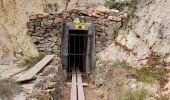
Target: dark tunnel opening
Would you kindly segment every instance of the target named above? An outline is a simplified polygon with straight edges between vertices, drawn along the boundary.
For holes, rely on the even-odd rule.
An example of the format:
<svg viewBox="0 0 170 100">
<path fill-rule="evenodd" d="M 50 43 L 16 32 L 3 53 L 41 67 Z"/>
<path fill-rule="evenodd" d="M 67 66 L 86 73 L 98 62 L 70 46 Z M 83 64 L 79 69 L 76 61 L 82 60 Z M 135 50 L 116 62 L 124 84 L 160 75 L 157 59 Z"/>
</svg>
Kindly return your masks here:
<svg viewBox="0 0 170 100">
<path fill-rule="evenodd" d="M 80 70 L 80 72 L 85 72 L 86 70 L 86 63 L 87 49 L 88 35 L 88 31 L 86 30 L 69 30 L 68 43 L 68 67 L 67 72 L 72 72 L 72 69 L 75 68 Z"/>
</svg>

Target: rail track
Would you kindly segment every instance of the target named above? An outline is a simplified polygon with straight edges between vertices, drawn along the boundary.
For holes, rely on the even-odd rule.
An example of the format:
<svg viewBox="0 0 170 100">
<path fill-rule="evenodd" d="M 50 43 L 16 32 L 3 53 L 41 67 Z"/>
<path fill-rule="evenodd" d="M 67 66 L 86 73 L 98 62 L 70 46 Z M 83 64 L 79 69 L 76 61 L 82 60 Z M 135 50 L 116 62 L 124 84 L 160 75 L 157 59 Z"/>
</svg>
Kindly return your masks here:
<svg viewBox="0 0 170 100">
<path fill-rule="evenodd" d="M 70 100 L 85 100 L 85 97 L 83 88 L 82 75 L 78 69 L 74 70 L 76 69 L 72 69 L 72 80 L 71 91 L 71 95 Z"/>
</svg>

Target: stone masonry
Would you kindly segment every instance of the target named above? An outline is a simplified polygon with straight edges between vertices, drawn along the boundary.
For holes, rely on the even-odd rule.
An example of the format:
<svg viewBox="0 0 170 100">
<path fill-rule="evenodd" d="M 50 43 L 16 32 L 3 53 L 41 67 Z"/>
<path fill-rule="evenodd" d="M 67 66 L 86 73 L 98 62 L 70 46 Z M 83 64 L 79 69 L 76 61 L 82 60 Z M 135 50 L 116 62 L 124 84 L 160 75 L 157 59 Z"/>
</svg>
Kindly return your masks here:
<svg viewBox="0 0 170 100">
<path fill-rule="evenodd" d="M 94 23 L 95 27 L 95 34 L 96 42 L 95 40 L 96 46 L 96 53 L 97 53 L 103 50 L 110 44 L 111 44 L 114 38 L 113 34 L 114 30 L 118 30 L 121 26 L 122 24 L 122 20 L 127 17 L 127 14 L 117 11 L 109 9 L 108 9 L 103 6 L 103 7 L 90 8 L 86 9 L 75 9 L 62 12 L 64 13 L 54 14 L 48 14 L 50 13 L 44 14 L 39 14 L 33 15 L 29 17 L 30 20 L 27 25 L 28 29 L 28 34 L 31 36 L 32 40 L 40 52 L 51 53 L 56 53 L 60 52 L 61 42 L 61 23 L 68 22 L 73 22 L 75 18 L 79 18 L 80 20 L 80 22 L 85 22 Z"/>
</svg>

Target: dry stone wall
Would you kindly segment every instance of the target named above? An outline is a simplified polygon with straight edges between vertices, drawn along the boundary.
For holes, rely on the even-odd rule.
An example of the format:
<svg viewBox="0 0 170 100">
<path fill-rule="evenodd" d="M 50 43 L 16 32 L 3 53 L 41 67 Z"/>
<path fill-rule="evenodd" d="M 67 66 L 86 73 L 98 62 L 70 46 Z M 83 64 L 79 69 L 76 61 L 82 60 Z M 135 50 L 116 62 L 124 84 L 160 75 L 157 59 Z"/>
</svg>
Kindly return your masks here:
<svg viewBox="0 0 170 100">
<path fill-rule="evenodd" d="M 97 7 L 99 8 L 80 9 L 75 9 L 68 11 L 64 11 L 63 13 L 55 14 L 39 14 L 33 15 L 29 17 L 30 21 L 27 24 L 28 30 L 28 34 L 31 36 L 32 40 L 40 52 L 51 53 L 57 53 L 60 51 L 61 43 L 61 23 L 68 22 L 73 22 L 75 18 L 79 18 L 80 20 L 80 22 L 85 22 L 94 23 L 96 31 L 95 34 L 96 42 L 95 40 L 96 46 L 96 51 L 97 53 L 103 50 L 110 44 L 111 44 L 113 39 L 114 39 L 113 34 L 114 30 L 118 30 L 121 27 L 122 23 L 122 19 L 126 18 L 127 16 L 126 14 L 121 12 L 115 11 L 113 11 L 104 7 Z"/>
</svg>

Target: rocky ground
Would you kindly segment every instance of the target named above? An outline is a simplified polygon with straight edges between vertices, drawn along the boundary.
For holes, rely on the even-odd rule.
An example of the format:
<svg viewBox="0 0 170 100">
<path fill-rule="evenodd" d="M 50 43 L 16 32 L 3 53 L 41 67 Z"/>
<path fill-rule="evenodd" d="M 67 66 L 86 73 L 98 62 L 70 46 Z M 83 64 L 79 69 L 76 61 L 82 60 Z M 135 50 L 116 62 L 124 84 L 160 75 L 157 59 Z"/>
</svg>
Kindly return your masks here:
<svg viewBox="0 0 170 100">
<path fill-rule="evenodd" d="M 66 78 L 65 72 L 63 72 L 61 65 L 60 59 L 59 57 L 55 57 L 52 62 L 45 67 L 42 71 L 37 74 L 34 80 L 26 82 L 20 83 L 16 83 L 15 80 L 16 79 L 21 75 L 27 71 L 29 69 L 25 70 L 26 69 L 22 70 L 21 65 L 20 66 L 20 68 L 18 68 L 19 66 L 8 66 L 10 67 L 4 66 L 5 68 L 2 73 L 1 75 L 1 79 L 0 84 L 3 88 L 0 89 L 0 98 L 3 100 L 10 100 L 8 99 L 17 100 L 63 100 L 63 92 L 65 85 L 64 85 L 65 83 L 64 82 Z M 17 68 L 19 69 L 21 70 L 16 70 Z M 8 74 L 3 74 L 6 73 Z M 1 70 L 2 72 L 2 69 Z"/>
<path fill-rule="evenodd" d="M 60 62 L 52 62 L 38 74 L 36 80 L 21 85 L 15 84 L 14 80 L 20 72 L 24 73 L 24 71 L 28 69 L 24 67 L 20 67 L 20 61 L 26 56 L 34 56 L 38 54 L 38 50 L 43 52 L 50 51 L 54 52 L 60 49 L 61 40 L 57 33 L 59 33 L 59 28 L 60 21 L 72 21 L 77 14 L 81 17 L 84 13 L 87 20 L 90 17 L 92 21 L 96 26 L 96 50 L 97 54 L 96 69 L 89 78 L 92 80 L 89 83 L 88 87 L 85 87 L 85 93 L 87 100 L 143 100 L 163 100 L 168 100 L 170 87 L 169 78 L 170 48 L 169 43 L 169 7 L 170 1 L 166 0 L 141 0 L 136 4 L 134 8 L 123 2 L 128 0 L 60 0 L 40 0 L 32 1 L 10 0 L 0 0 L 0 64 L 13 64 L 11 65 L 0 65 L 0 85 L 5 88 L 0 89 L 0 98 L 5 99 L 23 100 L 24 97 L 30 100 L 38 99 L 39 100 L 46 100 L 54 98 L 57 100 L 68 100 L 71 88 L 63 83 L 65 76 L 61 69 Z M 124 61 L 129 65 L 137 69 L 147 66 L 156 68 L 162 68 L 161 80 L 153 83 L 144 82 L 138 80 L 138 76 L 132 72 L 129 72 L 121 63 L 115 66 L 113 63 L 117 62 L 117 60 Z M 101 12 L 106 1 L 107 1 L 110 6 L 109 13 L 105 13 L 108 11 Z M 57 56 L 55 61 L 61 61 Z M 114 5 L 116 1 L 118 6 Z M 58 32 L 52 32 L 53 29 Z M 56 20 L 59 23 L 55 24 Z M 89 12 L 91 8 L 92 12 Z M 74 11 L 78 12 L 80 13 L 75 13 Z M 54 27 L 49 29 L 48 27 Z M 61 13 L 63 11 L 66 13 Z M 57 17 L 56 15 L 60 13 Z"/>
</svg>

